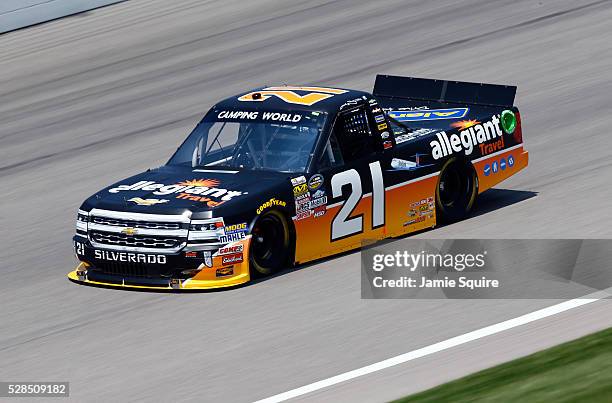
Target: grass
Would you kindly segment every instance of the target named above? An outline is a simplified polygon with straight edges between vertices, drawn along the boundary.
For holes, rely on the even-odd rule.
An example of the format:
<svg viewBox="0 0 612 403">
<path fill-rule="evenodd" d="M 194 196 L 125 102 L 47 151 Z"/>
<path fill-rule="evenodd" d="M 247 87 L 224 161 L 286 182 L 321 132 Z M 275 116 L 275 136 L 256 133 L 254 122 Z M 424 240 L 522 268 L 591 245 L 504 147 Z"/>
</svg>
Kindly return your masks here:
<svg viewBox="0 0 612 403">
<path fill-rule="evenodd" d="M 605 330 L 489 369 L 488 369 L 396 401 L 400 403 L 427 402 L 555 402 L 612 402 L 612 328 Z"/>
</svg>

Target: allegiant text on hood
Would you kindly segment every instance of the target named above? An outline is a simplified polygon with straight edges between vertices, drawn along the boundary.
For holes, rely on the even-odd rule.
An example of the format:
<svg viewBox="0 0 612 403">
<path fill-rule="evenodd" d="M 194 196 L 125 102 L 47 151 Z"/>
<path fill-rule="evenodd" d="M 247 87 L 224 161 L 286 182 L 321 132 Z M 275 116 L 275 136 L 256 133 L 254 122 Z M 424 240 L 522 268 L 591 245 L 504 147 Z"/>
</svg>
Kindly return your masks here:
<svg viewBox="0 0 612 403">
<path fill-rule="evenodd" d="M 195 180 L 193 181 L 181 182 L 177 184 L 167 185 L 161 183 L 157 183 L 153 181 L 142 181 L 129 185 L 120 185 L 109 190 L 110 193 L 117 193 L 123 191 L 151 191 L 155 195 L 162 195 L 164 196 L 177 193 L 182 194 L 198 195 L 205 196 L 217 199 L 221 201 L 228 201 L 235 197 L 241 196 L 243 192 L 221 188 L 214 186 L 204 186 L 199 184 L 207 182 L 205 180 L 201 181 Z"/>
</svg>

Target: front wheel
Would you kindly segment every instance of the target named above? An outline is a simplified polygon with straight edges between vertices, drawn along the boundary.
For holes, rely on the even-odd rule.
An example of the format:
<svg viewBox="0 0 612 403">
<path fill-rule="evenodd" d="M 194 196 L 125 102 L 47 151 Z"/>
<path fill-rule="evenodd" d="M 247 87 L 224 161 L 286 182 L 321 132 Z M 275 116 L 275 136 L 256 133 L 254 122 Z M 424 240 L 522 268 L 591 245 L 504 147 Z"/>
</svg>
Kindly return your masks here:
<svg viewBox="0 0 612 403">
<path fill-rule="evenodd" d="M 258 218 L 253 227 L 250 251 L 250 265 L 255 275 L 268 275 L 283 269 L 289 262 L 291 237 L 287 221 L 283 214 L 277 211 L 270 210 Z"/>
<path fill-rule="evenodd" d="M 445 163 L 440 173 L 437 187 L 436 188 L 436 203 L 437 213 L 442 222 L 454 222 L 464 218 L 469 214 L 475 202 L 477 194 L 477 180 L 475 171 L 471 165 L 458 159 L 451 159 Z"/>
</svg>

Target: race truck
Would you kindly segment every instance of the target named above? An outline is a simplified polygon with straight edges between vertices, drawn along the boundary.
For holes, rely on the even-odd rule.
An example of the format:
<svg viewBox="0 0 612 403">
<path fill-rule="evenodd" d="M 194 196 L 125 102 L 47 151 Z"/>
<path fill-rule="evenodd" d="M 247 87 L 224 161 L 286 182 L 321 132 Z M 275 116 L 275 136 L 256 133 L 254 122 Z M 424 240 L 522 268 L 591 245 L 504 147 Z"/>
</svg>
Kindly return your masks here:
<svg viewBox="0 0 612 403">
<path fill-rule="evenodd" d="M 80 284 L 133 289 L 178 290 L 199 290 L 234 286 L 297 265 L 357 248 L 370 242 L 435 227 L 438 222 L 454 222 L 469 215 L 478 195 L 528 166 L 528 153 L 524 150 L 519 110 L 513 105 L 516 87 L 498 85 L 378 75 L 373 92 L 313 86 L 278 86 L 258 88 L 226 99 L 213 106 L 164 166 L 149 170 L 113 184 L 88 198 L 78 210 L 74 246 L 79 265 L 67 277 Z"/>
</svg>

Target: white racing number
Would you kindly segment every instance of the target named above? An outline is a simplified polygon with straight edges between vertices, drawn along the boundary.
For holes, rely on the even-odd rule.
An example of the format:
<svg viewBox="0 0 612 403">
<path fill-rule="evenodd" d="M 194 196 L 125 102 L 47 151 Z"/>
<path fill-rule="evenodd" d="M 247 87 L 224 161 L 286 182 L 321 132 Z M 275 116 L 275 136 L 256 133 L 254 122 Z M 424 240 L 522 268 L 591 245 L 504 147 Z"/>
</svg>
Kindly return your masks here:
<svg viewBox="0 0 612 403">
<path fill-rule="evenodd" d="M 350 217 L 363 195 L 361 179 L 359 174 L 355 169 L 352 169 L 335 174 L 331 179 L 332 196 L 335 198 L 342 196 L 342 187 L 349 184 L 351 188 L 348 198 L 332 221 L 331 234 L 331 240 L 333 241 L 363 232 L 363 215 L 359 215 Z M 376 161 L 369 164 L 372 183 L 372 230 L 385 225 L 385 193 L 382 173 L 380 162 Z"/>
</svg>

